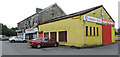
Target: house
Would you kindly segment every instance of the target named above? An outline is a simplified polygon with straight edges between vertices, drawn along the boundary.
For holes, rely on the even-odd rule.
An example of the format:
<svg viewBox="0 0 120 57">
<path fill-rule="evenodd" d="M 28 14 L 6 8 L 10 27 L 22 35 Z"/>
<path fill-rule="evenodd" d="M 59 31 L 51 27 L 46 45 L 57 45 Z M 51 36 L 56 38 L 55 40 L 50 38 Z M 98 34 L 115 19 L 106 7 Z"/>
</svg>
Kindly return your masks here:
<svg viewBox="0 0 120 57">
<path fill-rule="evenodd" d="M 37 34 L 38 30 L 38 24 L 40 24 L 41 23 L 52 19 L 55 18 L 66 15 L 62 9 L 55 3 L 56 4 L 53 4 L 48 7 L 44 9 L 36 8 L 36 13 L 19 22 L 18 24 L 17 22 L 18 30 L 16 30 L 18 36 L 21 37 L 28 39 L 28 40 L 38 37 L 38 32 Z"/>
</svg>

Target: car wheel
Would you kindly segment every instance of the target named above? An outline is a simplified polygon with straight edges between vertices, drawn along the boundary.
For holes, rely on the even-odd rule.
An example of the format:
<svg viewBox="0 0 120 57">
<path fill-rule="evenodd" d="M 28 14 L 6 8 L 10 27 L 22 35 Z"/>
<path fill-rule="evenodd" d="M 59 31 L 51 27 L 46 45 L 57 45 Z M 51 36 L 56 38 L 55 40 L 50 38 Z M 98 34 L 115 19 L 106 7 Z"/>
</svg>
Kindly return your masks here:
<svg viewBox="0 0 120 57">
<path fill-rule="evenodd" d="M 11 43 L 15 42 L 16 41 L 12 40 Z"/>
<path fill-rule="evenodd" d="M 23 43 L 27 42 L 25 41 L 24 39 Z"/>
<path fill-rule="evenodd" d="M 56 43 L 55 42 L 54 47 L 58 47 L 58 45 L 60 44 Z"/>
<path fill-rule="evenodd" d="M 36 48 L 39 48 L 37 49 L 41 48 L 41 45 L 40 44 L 37 44 Z"/>
<path fill-rule="evenodd" d="M 30 47 L 34 48 L 36 47 L 32 46 Z"/>
</svg>

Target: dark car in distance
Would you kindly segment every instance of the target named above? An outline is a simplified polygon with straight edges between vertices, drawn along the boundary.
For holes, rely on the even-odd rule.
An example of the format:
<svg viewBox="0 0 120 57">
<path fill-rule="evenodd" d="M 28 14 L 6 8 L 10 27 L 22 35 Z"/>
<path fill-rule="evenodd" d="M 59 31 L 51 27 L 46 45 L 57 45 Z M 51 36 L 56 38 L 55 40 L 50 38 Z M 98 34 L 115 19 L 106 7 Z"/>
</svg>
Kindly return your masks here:
<svg viewBox="0 0 120 57">
<path fill-rule="evenodd" d="M 39 48 L 44 47 L 47 46 L 45 47 L 52 46 L 58 47 L 59 43 L 55 41 L 53 41 L 47 38 L 36 38 L 28 41 L 30 46 L 32 47 Z"/>
</svg>

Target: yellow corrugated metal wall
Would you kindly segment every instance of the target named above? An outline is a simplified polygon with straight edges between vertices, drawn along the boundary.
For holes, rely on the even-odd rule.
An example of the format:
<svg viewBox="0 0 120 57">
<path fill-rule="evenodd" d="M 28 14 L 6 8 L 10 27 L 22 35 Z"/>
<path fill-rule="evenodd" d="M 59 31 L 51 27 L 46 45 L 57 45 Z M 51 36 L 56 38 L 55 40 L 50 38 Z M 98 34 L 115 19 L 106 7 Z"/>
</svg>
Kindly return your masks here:
<svg viewBox="0 0 120 57">
<path fill-rule="evenodd" d="M 83 46 L 83 23 L 81 19 L 80 20 L 80 16 L 74 16 L 76 17 L 68 18 L 66 19 L 53 22 L 41 25 L 39 25 L 39 31 L 42 30 L 45 32 L 57 32 L 57 41 L 59 41 L 58 35 L 59 37 L 58 32 L 61 31 L 67 31 L 67 42 L 58 42 L 62 45 L 66 45 L 73 46 L 79 46 L 79 47 Z M 50 34 L 49 37 L 50 39 Z"/>
</svg>

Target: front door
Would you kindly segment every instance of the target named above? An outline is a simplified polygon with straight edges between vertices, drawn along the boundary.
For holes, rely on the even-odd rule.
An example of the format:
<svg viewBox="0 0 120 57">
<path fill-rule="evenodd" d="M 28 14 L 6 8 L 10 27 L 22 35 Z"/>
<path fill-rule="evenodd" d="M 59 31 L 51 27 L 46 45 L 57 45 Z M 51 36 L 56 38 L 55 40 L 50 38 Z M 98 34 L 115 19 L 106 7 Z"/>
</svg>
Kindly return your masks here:
<svg viewBox="0 0 120 57">
<path fill-rule="evenodd" d="M 102 25 L 102 39 L 103 45 L 109 44 L 112 43 L 111 36 L 111 26 Z"/>
<path fill-rule="evenodd" d="M 42 38 L 43 36 L 43 32 L 39 32 L 39 38 Z"/>
<path fill-rule="evenodd" d="M 33 39 L 33 34 L 29 34 L 29 40 Z"/>
</svg>

